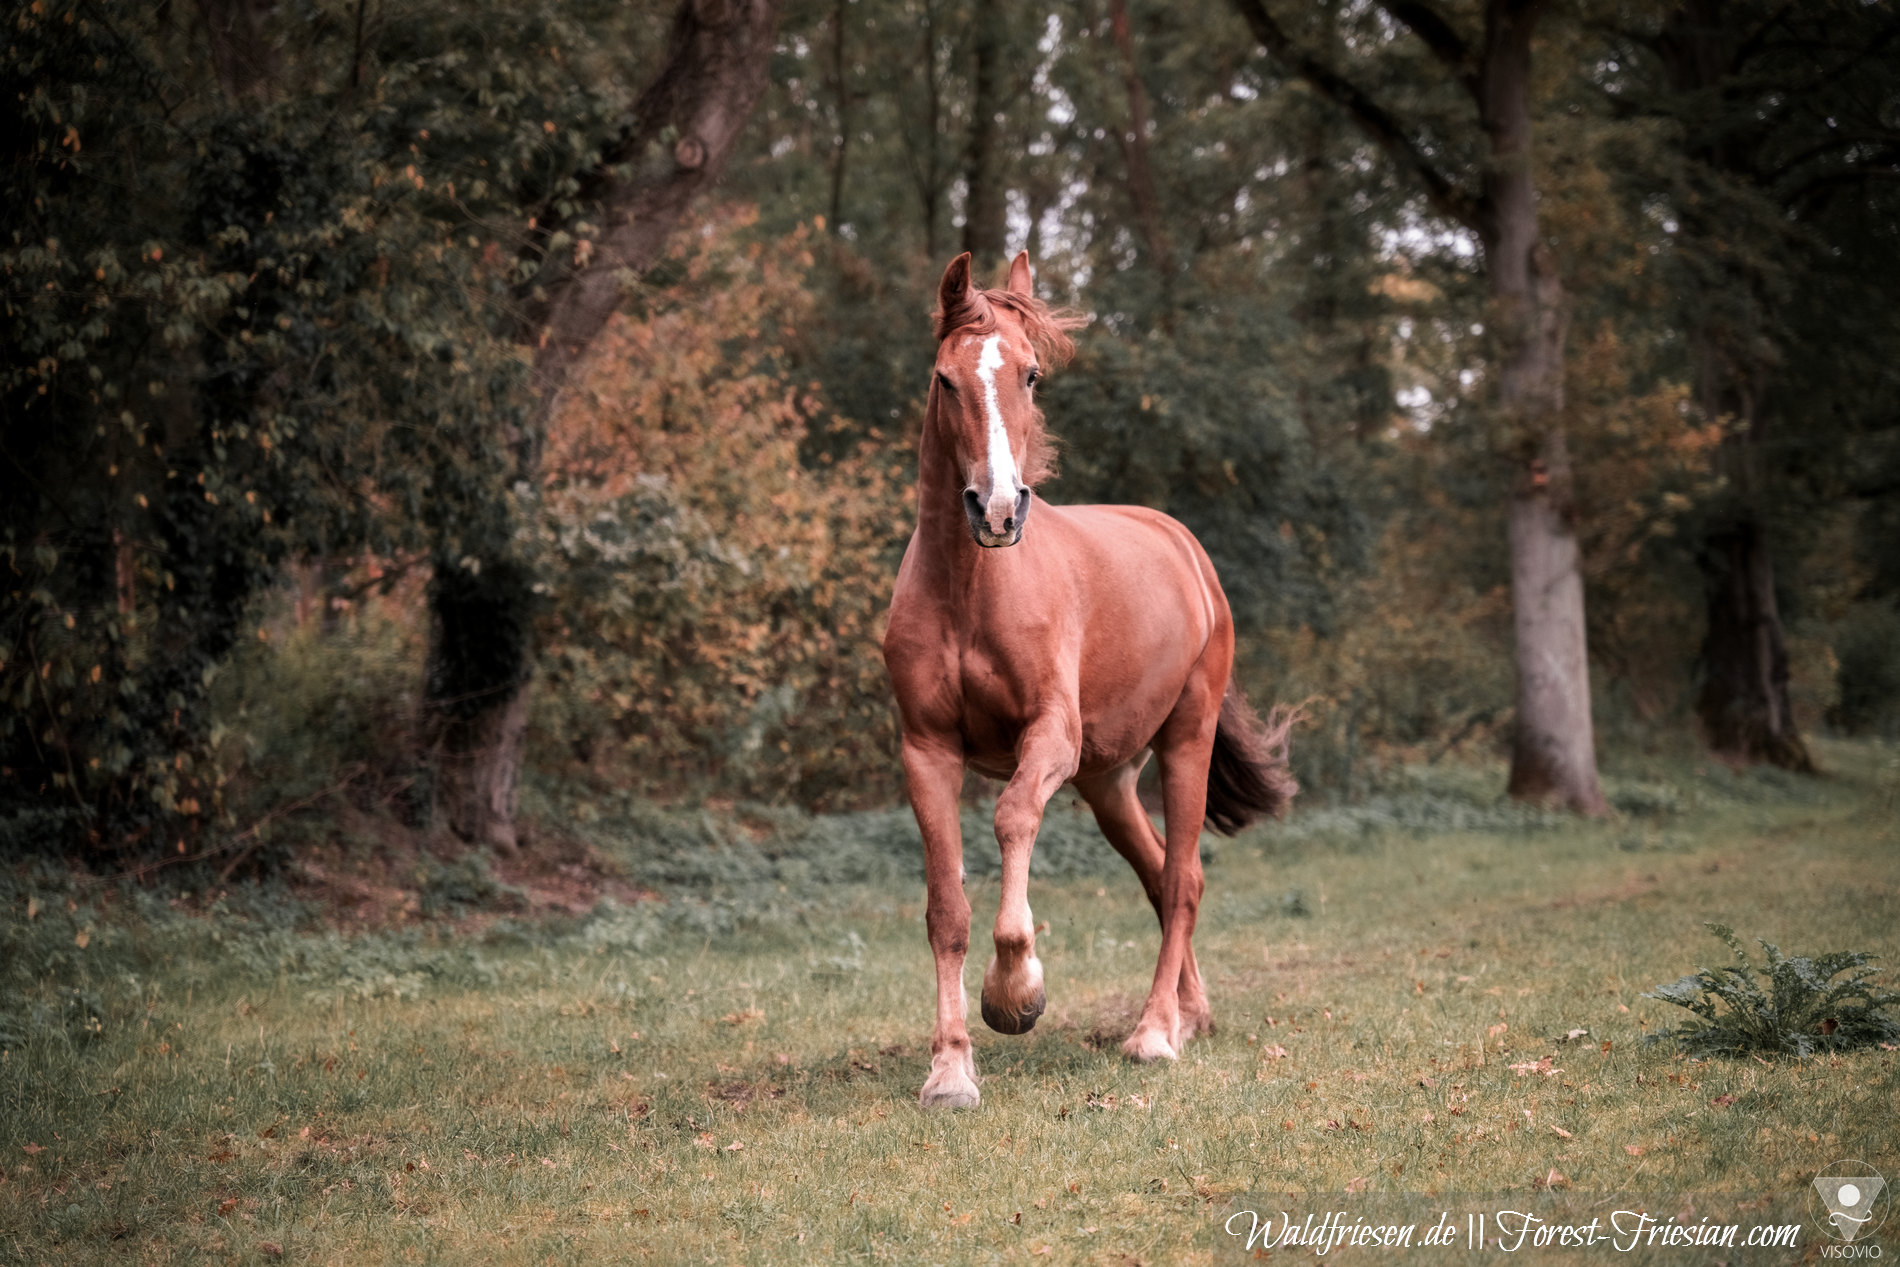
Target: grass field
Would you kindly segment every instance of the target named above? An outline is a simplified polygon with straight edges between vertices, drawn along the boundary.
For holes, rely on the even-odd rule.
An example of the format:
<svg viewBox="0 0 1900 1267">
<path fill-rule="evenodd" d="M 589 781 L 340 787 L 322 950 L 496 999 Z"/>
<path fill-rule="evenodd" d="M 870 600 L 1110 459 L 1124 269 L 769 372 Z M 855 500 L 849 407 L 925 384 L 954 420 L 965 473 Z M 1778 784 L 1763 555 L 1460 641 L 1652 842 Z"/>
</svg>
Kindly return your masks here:
<svg viewBox="0 0 1900 1267">
<path fill-rule="evenodd" d="M 1616 821 L 1584 824 L 1492 805 L 1497 771 L 1439 773 L 1364 806 L 1310 813 L 1217 847 L 1197 943 L 1220 1028 L 1171 1067 L 1134 1067 L 1116 1052 L 1145 992 L 1159 935 L 1133 877 L 1059 809 L 1049 830 L 1055 874 L 1032 883 L 1050 1011 L 1026 1039 L 976 1032 L 983 1106 L 957 1115 L 919 1112 L 933 993 L 914 866 L 894 847 L 839 879 L 826 848 L 859 828 L 826 819 L 797 828 L 795 848 L 730 833 L 697 871 L 689 832 L 649 869 L 629 846 L 629 877 L 675 876 L 667 899 L 561 920 L 342 935 L 292 927 L 300 912 L 263 891 L 196 904 L 65 887 L 52 873 L 12 873 L 3 928 L 14 997 L 0 1016 L 0 1258 L 9 1261 L 604 1262 L 1239 1262 L 1243 1254 L 1219 1227 L 1240 1193 L 1271 1194 L 1273 1208 L 1364 1209 L 1416 1193 L 1682 1191 L 1797 1194 L 1832 1159 L 1857 1156 L 1900 1179 L 1897 1053 L 1877 1050 L 1837 1058 L 1689 1061 L 1641 1037 L 1680 1018 L 1642 992 L 1728 953 L 1701 925 L 1714 919 L 1798 953 L 1857 947 L 1900 962 L 1900 850 L 1891 753 L 1836 745 L 1820 782 L 1706 770 L 1622 785 Z M 981 977 L 996 880 L 973 874 L 972 984 Z M 995 847 L 969 838 L 973 864 Z M 594 825 L 611 851 L 612 815 Z"/>
</svg>

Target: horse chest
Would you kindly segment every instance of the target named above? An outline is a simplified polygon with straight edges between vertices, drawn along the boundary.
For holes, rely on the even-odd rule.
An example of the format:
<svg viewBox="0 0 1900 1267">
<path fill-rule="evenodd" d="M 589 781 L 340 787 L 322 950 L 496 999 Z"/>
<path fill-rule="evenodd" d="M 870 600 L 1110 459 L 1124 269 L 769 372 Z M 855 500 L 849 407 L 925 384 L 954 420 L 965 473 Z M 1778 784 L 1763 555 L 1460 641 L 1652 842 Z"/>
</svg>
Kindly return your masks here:
<svg viewBox="0 0 1900 1267">
<path fill-rule="evenodd" d="M 979 647 L 963 649 L 959 658 L 958 681 L 966 726 L 972 718 L 982 718 L 1005 728 L 1017 728 L 1031 720 L 1045 700 L 1054 679 L 1047 666 L 1026 662 L 1026 658 Z"/>
</svg>

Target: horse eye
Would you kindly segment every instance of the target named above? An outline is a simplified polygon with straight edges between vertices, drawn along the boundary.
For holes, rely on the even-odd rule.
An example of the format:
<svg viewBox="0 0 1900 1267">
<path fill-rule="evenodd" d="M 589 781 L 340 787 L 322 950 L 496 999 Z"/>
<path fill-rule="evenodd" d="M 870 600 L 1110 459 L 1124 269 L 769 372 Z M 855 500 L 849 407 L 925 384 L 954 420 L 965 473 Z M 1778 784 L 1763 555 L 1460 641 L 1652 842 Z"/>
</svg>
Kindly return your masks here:
<svg viewBox="0 0 1900 1267">
<path fill-rule="evenodd" d="M 940 386 L 947 390 L 954 390 L 954 386 L 947 374 L 938 371 L 936 375 L 937 380 Z"/>
<path fill-rule="evenodd" d="M 1041 377 L 1040 371 L 1033 368 L 1028 371 L 1026 382 L 1029 387 L 1033 387 Z"/>
</svg>

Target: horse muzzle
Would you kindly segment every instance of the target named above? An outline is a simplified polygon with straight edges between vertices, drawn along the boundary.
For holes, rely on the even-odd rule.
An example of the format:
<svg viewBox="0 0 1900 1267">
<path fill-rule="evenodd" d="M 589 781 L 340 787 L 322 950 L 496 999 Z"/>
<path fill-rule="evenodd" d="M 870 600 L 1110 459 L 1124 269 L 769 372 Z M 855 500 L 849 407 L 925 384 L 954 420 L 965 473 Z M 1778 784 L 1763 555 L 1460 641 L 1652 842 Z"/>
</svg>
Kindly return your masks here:
<svg viewBox="0 0 1900 1267">
<path fill-rule="evenodd" d="M 1024 488 L 1018 490 L 1012 509 L 999 517 L 989 512 L 975 488 L 966 488 L 963 495 L 964 508 L 973 539 L 980 546 L 986 548 L 1001 548 L 1017 544 L 1021 539 L 1031 501 L 1031 490 Z"/>
</svg>

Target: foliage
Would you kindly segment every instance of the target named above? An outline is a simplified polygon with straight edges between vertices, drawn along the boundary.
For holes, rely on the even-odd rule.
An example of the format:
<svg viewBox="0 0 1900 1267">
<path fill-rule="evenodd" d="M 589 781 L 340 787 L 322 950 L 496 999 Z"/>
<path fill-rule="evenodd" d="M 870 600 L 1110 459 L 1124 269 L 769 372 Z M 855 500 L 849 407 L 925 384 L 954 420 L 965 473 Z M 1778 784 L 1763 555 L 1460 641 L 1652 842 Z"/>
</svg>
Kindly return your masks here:
<svg viewBox="0 0 1900 1267">
<path fill-rule="evenodd" d="M 369 548 L 386 554 L 427 546 L 460 559 L 480 532 L 511 534 L 514 515 L 487 437 L 516 405 L 521 363 L 489 314 L 514 278 L 512 231 L 497 220 L 560 189 L 614 103 L 612 77 L 571 78 L 558 46 L 587 44 L 560 13 L 491 17 L 438 8 L 385 12 L 367 30 L 317 18 L 314 38 L 270 45 L 276 78 L 253 96 L 211 74 L 212 52 L 154 10 L 112 3 L 99 10 L 23 9 L 4 57 L 10 231 L 0 258 L 6 293 L 6 486 L 0 543 L 11 574 L 0 625 L 1 738 L 10 794 L 71 805 L 97 845 L 127 849 L 225 816 L 208 753 L 208 682 L 244 637 L 244 612 L 286 559 Z"/>
<path fill-rule="evenodd" d="M 808 467 L 799 456 L 816 431 L 849 426 L 828 418 L 816 385 L 803 380 L 793 347 L 814 301 L 804 282 L 814 262 L 806 229 L 775 240 L 747 242 L 742 216 L 684 246 L 666 285 L 654 287 L 602 337 L 579 392 L 559 413 L 547 441 L 544 550 L 559 566 L 546 585 L 550 612 L 540 640 L 547 692 L 542 695 L 541 731 L 549 747 L 615 784 L 794 799 L 811 806 L 889 797 L 895 740 L 877 639 L 908 522 L 907 453 L 876 428 L 836 457 L 828 448 Z"/>
<path fill-rule="evenodd" d="M 1900 1042 L 1900 1021 L 1884 1009 L 1900 1003 L 1900 993 L 1879 988 L 1868 965 L 1878 956 L 1865 952 L 1835 952 L 1816 957 L 1784 956 L 1777 946 L 1758 938 L 1767 956 L 1764 966 L 1756 966 L 1730 927 L 1712 922 L 1706 926 L 1734 952 L 1737 965 L 1703 970 L 1656 988 L 1647 996 L 1688 1009 L 1700 1018 L 1650 1036 L 1650 1041 L 1675 1040 L 1684 1050 L 1701 1055 L 1732 1055 L 1761 1050 L 1803 1057 L 1822 1051 L 1838 1051 Z"/>
<path fill-rule="evenodd" d="M 875 633 L 907 525 L 912 438 L 929 375 L 928 306 L 985 173 L 1000 184 L 1008 248 L 1032 251 L 1043 295 L 1089 314 L 1076 363 L 1048 383 L 1049 422 L 1067 447 L 1051 499 L 1144 502 L 1180 517 L 1205 540 L 1240 618 L 1241 680 L 1258 699 L 1309 699 L 1316 721 L 1294 750 L 1312 794 L 1373 795 L 1396 760 L 1488 751 L 1512 723 L 1509 616 L 1492 338 L 1469 235 L 1437 218 L 1383 151 L 1256 48 L 1228 2 L 869 0 L 787 7 L 771 85 L 722 186 L 666 261 L 638 283 L 550 437 L 528 435 L 522 287 L 551 253 L 588 251 L 584 185 L 665 45 L 669 5 L 317 5 L 261 10 L 250 75 L 233 77 L 228 24 L 110 1 L 22 10 L 0 60 L 8 225 L 0 245 L 0 844 L 149 854 L 250 825 L 329 786 L 423 825 L 433 729 L 517 680 L 521 644 L 537 646 L 531 763 L 546 782 L 827 807 L 890 803 L 897 773 Z M 1602 736 L 1647 747 L 1686 740 L 1705 607 L 1699 543 L 1743 509 L 1773 527 L 1801 721 L 1875 733 L 1894 727 L 1895 471 L 1895 268 L 1889 7 L 1832 0 L 1809 11 L 1746 3 L 1738 13 L 1801 37 L 1751 42 L 1743 72 L 1693 90 L 1671 79 L 1663 12 L 1573 7 L 1542 22 L 1535 89 L 1539 207 L 1573 302 L 1565 394 Z M 1380 6 L 1279 5 L 1294 33 L 1418 127 L 1444 168 L 1477 179 L 1467 104 Z M 1704 391 L 1704 354 L 1714 345 L 1757 391 L 1758 429 Z M 996 95 L 991 165 L 976 164 L 978 58 L 990 57 Z M 311 590 L 321 630 L 283 616 L 286 577 Z M 546 482 L 515 484 L 516 458 L 546 441 Z M 493 656 L 423 658 L 472 631 Z M 1744 442 L 1764 445 L 1757 479 L 1722 457 Z M 333 619 L 371 581 L 387 609 Z"/>
</svg>

